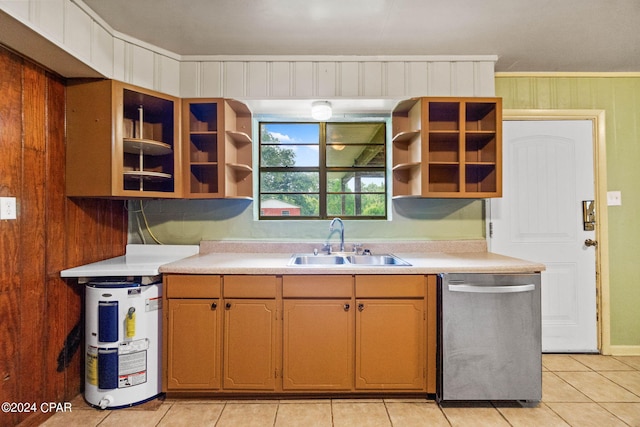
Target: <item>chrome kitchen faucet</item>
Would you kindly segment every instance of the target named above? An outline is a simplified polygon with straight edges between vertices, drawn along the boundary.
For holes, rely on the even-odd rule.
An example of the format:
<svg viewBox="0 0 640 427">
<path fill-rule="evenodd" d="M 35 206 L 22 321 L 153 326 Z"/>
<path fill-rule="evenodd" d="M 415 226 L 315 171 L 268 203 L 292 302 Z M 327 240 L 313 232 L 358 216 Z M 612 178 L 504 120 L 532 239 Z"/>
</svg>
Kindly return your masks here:
<svg viewBox="0 0 640 427">
<path fill-rule="evenodd" d="M 345 249 L 344 238 L 344 224 L 342 220 L 340 218 L 336 217 L 331 221 L 329 229 L 330 233 L 333 233 L 335 230 L 335 224 L 337 221 L 340 225 L 340 247 L 339 251 L 344 253 Z M 329 238 L 332 235 L 330 234 Z"/>
</svg>

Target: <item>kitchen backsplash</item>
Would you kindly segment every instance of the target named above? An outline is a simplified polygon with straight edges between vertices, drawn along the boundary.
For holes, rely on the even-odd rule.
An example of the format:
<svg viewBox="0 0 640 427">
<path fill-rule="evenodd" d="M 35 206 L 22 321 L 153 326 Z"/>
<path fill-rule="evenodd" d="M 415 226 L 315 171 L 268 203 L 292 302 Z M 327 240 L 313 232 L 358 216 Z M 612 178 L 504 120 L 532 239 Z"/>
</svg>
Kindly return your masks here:
<svg viewBox="0 0 640 427">
<path fill-rule="evenodd" d="M 157 240 L 165 244 L 197 244 L 203 240 L 266 240 L 324 242 L 329 238 L 329 220 L 282 220 L 260 221 L 254 218 L 253 204 L 250 200 L 224 199 L 220 200 L 144 200 L 142 206 L 149 228 Z M 392 211 L 389 220 L 345 220 L 345 239 L 351 242 L 425 240 L 485 239 L 484 204 L 483 200 L 453 199 L 401 199 L 392 201 Z M 129 201 L 129 243 L 155 243 L 147 230 L 138 201 Z M 335 243 L 339 238 L 336 232 L 329 239 Z"/>
</svg>

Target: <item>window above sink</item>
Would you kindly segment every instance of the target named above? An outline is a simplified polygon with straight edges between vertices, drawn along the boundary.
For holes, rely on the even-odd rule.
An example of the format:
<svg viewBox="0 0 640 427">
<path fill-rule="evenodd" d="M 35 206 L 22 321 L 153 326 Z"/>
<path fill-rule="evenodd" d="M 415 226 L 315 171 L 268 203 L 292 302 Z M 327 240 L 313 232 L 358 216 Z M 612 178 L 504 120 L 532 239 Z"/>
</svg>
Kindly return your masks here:
<svg viewBox="0 0 640 427">
<path fill-rule="evenodd" d="M 387 166 L 386 121 L 366 122 L 264 122 L 260 122 L 259 167 L 260 219 L 326 219 L 337 216 L 349 219 L 387 219 Z"/>
</svg>

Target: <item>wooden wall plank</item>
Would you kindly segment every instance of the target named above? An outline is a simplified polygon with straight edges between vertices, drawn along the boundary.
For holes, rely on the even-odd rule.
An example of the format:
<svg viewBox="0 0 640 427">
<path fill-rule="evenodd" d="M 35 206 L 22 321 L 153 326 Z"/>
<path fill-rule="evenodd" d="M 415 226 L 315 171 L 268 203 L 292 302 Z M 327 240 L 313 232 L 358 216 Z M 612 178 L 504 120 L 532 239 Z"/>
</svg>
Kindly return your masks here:
<svg viewBox="0 0 640 427">
<path fill-rule="evenodd" d="M 19 380 L 19 391 L 22 401 L 44 402 L 43 387 L 32 387 L 32 384 L 38 384 L 44 376 L 44 348 L 45 296 L 43 282 L 45 274 L 45 183 L 45 125 L 46 105 L 45 98 L 46 78 L 42 70 L 27 62 L 23 67 L 23 141 L 22 145 L 23 171 L 19 218 L 20 223 L 19 264 L 26 268 L 21 268 L 20 323 Z"/>
<path fill-rule="evenodd" d="M 0 221 L 0 292 L 0 351 L 0 401 L 13 401 L 18 394 L 19 326 L 20 267 L 18 260 L 20 238 L 18 221 Z M 22 72 L 20 58 L 0 48 L 0 115 L 2 122 L 0 129 L 0 156 L 3 160 L 0 164 L 0 196 L 18 197 L 21 175 L 21 158 Z M 15 424 L 18 419 L 18 414 L 8 414 L 6 418 Z"/>
<path fill-rule="evenodd" d="M 65 251 L 61 249 L 59 242 L 66 242 L 66 231 L 64 226 L 66 219 L 66 198 L 59 195 L 64 192 L 65 184 L 64 174 L 65 166 L 65 134 L 64 123 L 65 89 L 64 82 L 50 77 L 47 87 L 47 97 L 46 198 L 47 213 L 45 279 L 47 312 L 45 351 L 48 356 L 45 361 L 46 395 L 55 401 L 64 401 L 67 396 L 65 369 L 67 365 L 64 355 L 60 361 L 60 355 L 70 329 L 66 321 L 68 303 L 67 284 L 59 277 L 59 272 L 66 267 Z M 75 384 L 69 390 L 76 388 Z"/>
<path fill-rule="evenodd" d="M 127 214 L 122 201 L 83 199 L 70 200 L 64 195 L 65 141 L 65 82 L 41 68 L 0 47 L 0 115 L 3 119 L 0 135 L 0 196 L 16 196 L 18 203 L 18 219 L 0 223 L 0 344 L 0 401 L 31 402 L 69 401 L 80 393 L 84 379 L 83 368 L 82 330 L 77 328 L 83 313 L 83 289 L 74 280 L 66 281 L 60 278 L 60 270 L 124 254 L 127 237 Z M 3 417 L 0 424 L 16 425 L 20 422 L 37 425 L 50 414 L 39 413 L 32 416 L 24 413 Z M 62 362 L 58 363 L 61 352 L 75 342 L 76 346 Z"/>
</svg>

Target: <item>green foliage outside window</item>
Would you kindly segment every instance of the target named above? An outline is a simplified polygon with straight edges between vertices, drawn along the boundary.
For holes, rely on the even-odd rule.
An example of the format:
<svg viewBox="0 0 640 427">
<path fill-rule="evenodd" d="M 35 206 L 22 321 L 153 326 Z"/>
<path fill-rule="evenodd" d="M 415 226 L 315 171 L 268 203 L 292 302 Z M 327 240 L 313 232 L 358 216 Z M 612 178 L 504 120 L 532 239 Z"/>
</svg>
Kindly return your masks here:
<svg viewBox="0 0 640 427">
<path fill-rule="evenodd" d="M 318 123 L 260 123 L 260 215 L 263 219 L 296 216 L 303 218 L 320 219 L 338 216 L 349 218 L 386 218 L 385 134 L 384 123 Z"/>
</svg>

